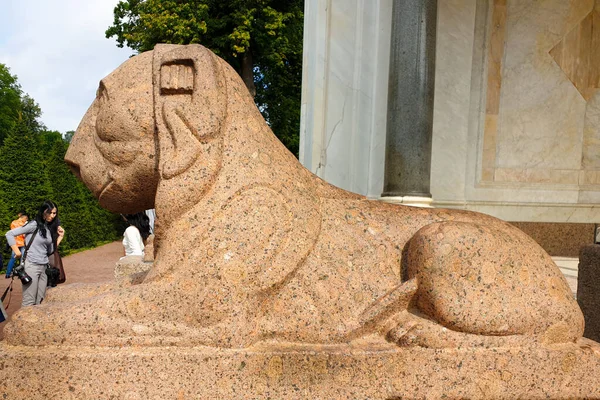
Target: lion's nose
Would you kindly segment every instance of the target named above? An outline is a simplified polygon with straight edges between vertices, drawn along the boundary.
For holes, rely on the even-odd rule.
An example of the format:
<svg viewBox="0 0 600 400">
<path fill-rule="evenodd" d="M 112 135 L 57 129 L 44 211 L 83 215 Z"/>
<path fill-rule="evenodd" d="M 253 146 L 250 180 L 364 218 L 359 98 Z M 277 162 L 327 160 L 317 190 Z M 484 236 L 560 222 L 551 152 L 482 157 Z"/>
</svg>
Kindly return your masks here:
<svg viewBox="0 0 600 400">
<path fill-rule="evenodd" d="M 81 165 L 86 165 L 86 158 L 90 153 L 91 142 L 94 129 L 93 121 L 95 120 L 95 107 L 96 101 L 94 101 L 87 111 L 72 138 L 64 158 L 65 162 L 78 179 L 81 179 L 81 174 L 80 169 Z"/>
</svg>

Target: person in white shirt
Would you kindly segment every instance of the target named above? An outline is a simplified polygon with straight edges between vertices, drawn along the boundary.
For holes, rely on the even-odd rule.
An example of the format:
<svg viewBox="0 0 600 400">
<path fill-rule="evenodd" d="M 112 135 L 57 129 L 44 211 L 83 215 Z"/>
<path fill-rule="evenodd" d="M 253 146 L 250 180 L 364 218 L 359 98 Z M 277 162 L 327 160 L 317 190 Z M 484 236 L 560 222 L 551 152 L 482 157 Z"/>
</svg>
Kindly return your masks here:
<svg viewBox="0 0 600 400">
<path fill-rule="evenodd" d="M 123 246 L 124 246 L 125 256 L 137 255 L 138 256 L 143 256 L 144 252 L 145 242 L 150 234 L 150 230 L 149 217 L 143 212 L 135 214 L 127 214 L 122 216 L 129 225 L 124 233 Z"/>
</svg>

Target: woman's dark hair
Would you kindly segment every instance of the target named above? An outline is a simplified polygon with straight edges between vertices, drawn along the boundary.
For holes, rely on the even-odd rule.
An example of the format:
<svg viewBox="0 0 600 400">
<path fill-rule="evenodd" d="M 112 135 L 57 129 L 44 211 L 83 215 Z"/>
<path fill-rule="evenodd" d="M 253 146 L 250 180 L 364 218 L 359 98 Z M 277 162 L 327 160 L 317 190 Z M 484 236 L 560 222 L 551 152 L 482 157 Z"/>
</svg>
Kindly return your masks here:
<svg viewBox="0 0 600 400">
<path fill-rule="evenodd" d="M 135 214 L 127 214 L 123 215 L 129 225 L 136 227 L 139 231 L 141 236 L 144 241 L 149 237 L 150 233 L 150 227 L 149 218 L 144 212 L 140 212 Z"/>
<path fill-rule="evenodd" d="M 56 249 L 56 244 L 58 236 L 58 232 L 57 230 L 60 225 L 58 214 L 58 207 L 52 201 L 46 200 L 41 205 L 35 218 L 36 223 L 39 230 L 39 233 L 43 238 L 47 238 L 47 230 L 49 230 L 54 247 L 52 248 Z M 55 207 L 57 211 L 55 218 L 49 223 L 46 222 L 45 216 L 51 212 Z"/>
</svg>

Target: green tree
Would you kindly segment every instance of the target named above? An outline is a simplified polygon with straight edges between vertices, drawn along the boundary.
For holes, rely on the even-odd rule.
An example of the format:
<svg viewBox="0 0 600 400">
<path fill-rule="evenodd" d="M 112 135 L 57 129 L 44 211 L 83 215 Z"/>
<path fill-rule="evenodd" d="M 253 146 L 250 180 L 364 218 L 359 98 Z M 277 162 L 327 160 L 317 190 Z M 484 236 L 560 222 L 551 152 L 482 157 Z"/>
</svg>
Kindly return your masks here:
<svg viewBox="0 0 600 400">
<path fill-rule="evenodd" d="M 60 132 L 56 131 L 43 130 L 39 132 L 36 136 L 38 145 L 42 154 L 48 154 L 53 149 L 56 142 L 63 142 L 63 137 Z M 62 159 L 60 163 L 65 163 Z M 64 170 L 69 172 L 68 168 Z"/>
<path fill-rule="evenodd" d="M 0 192 L 4 201 L 6 212 L 0 216 L 0 226 L 8 227 L 11 221 L 16 218 L 16 214 L 19 210 L 24 209 L 32 214 L 37 211 L 40 204 L 49 196 L 50 192 L 45 172 L 43 156 L 40 152 L 35 135 L 21 120 L 5 139 L 0 154 Z"/>
<path fill-rule="evenodd" d="M 9 68 L 5 65 L 0 63 L 0 144 L 2 144 L 5 138 L 14 128 L 20 117 L 22 91 L 20 86 L 17 81 L 17 77 L 11 74 Z"/>
<path fill-rule="evenodd" d="M 66 250 L 77 248 L 84 247 L 94 242 L 94 236 L 90 228 L 93 223 L 89 217 L 88 206 L 85 202 L 84 194 L 79 183 L 73 174 L 71 174 L 63 160 L 68 144 L 61 140 L 57 140 L 52 143 L 46 162 L 46 170 L 47 176 L 52 193 L 51 198 L 59 207 L 59 217 L 62 225 L 65 229 L 67 233 L 61 247 Z"/>
<path fill-rule="evenodd" d="M 28 95 L 26 94 L 21 97 L 20 106 L 19 117 L 19 121 L 22 121 L 29 130 L 35 133 L 39 133 L 47 128 L 45 126 L 40 120 L 42 113 L 40 106 Z"/>
<path fill-rule="evenodd" d="M 188 44 L 201 43 L 226 60 L 240 75 L 253 96 L 257 105 L 277 136 L 294 154 L 298 155 L 299 139 L 303 25 L 304 0 L 233 0 L 229 1 L 207 0 L 126 0 L 118 3 L 114 11 L 114 23 L 106 32 L 107 37 L 115 37 L 119 47 L 127 46 L 139 52 L 150 50 L 158 43 Z"/>
<path fill-rule="evenodd" d="M 23 93 L 16 76 L 11 74 L 9 68 L 5 65 L 0 63 L 0 144 L 2 144 L 6 136 L 16 127 L 17 123 L 22 122 L 32 133 L 37 133 L 45 129 L 44 124 L 40 120 L 42 112 L 38 104 L 28 95 Z"/>
<path fill-rule="evenodd" d="M 64 140 L 68 143 L 70 143 L 75 133 L 75 131 L 71 130 L 66 132 L 65 132 L 64 136 Z"/>
</svg>

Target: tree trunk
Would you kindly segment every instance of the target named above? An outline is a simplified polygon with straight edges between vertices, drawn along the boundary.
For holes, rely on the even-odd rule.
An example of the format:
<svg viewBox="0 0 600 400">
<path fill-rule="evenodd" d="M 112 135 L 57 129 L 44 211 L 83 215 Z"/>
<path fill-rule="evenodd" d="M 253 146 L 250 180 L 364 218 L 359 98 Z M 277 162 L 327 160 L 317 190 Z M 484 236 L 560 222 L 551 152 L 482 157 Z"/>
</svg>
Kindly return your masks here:
<svg viewBox="0 0 600 400">
<path fill-rule="evenodd" d="M 241 64 L 241 74 L 242 79 L 249 91 L 253 98 L 256 94 L 256 89 L 254 83 L 253 68 L 253 64 L 252 55 L 250 49 L 246 49 L 248 50 L 242 55 Z"/>
</svg>

